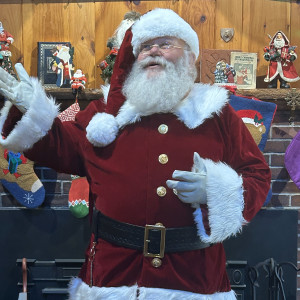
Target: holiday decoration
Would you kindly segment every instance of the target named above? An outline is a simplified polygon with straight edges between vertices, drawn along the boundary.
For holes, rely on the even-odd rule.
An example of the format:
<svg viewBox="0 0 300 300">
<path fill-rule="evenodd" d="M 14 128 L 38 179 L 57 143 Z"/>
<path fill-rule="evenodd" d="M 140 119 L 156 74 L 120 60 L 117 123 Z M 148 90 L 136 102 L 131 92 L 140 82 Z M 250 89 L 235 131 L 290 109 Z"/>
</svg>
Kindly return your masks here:
<svg viewBox="0 0 300 300">
<path fill-rule="evenodd" d="M 265 102 L 255 98 L 249 98 L 237 95 L 230 95 L 230 103 L 237 113 L 242 119 L 244 123 L 250 132 L 257 145 L 259 149 L 263 152 L 265 147 L 271 126 L 277 107 L 276 103 Z M 272 194 L 271 188 L 264 204 L 265 205 L 271 200 Z"/>
<path fill-rule="evenodd" d="M 217 62 L 216 66 L 216 70 L 214 71 L 215 79 L 215 83 L 220 84 L 218 83 L 225 84 L 234 84 L 234 77 L 236 74 L 236 72 L 233 67 L 225 62 L 226 61 L 220 60 L 222 61 Z"/>
<path fill-rule="evenodd" d="M 82 218 L 89 214 L 89 185 L 85 177 L 80 177 L 75 175 L 71 175 L 72 183 L 69 192 L 69 198 L 68 202 L 69 208 L 71 212 L 74 216 L 78 218 Z M 59 119 L 63 122 L 74 121 L 76 114 L 80 111 L 80 107 L 77 101 L 69 107 L 58 115 Z"/>
<path fill-rule="evenodd" d="M 2 184 L 20 204 L 26 207 L 31 208 L 35 208 L 39 206 L 43 203 L 45 196 L 45 190 L 41 182 L 34 172 L 33 167 L 34 163 L 25 157 L 20 153 L 14 153 L 0 146 L 0 179 Z"/>
<path fill-rule="evenodd" d="M 81 69 L 77 69 L 73 76 L 71 78 L 71 82 L 70 80 L 72 91 L 72 92 L 76 97 L 77 98 L 78 93 L 80 93 L 84 88 L 85 90 L 85 85 L 87 80 Z"/>
<path fill-rule="evenodd" d="M 296 135 L 291 142 L 287 148 L 285 154 L 285 166 L 290 176 L 290 177 L 295 184 L 300 190 L 300 131 L 298 131 Z"/>
<path fill-rule="evenodd" d="M 73 61 L 74 48 L 67 45 L 60 44 L 60 45 L 55 46 L 57 47 L 52 50 L 53 52 L 53 56 L 54 60 L 52 63 L 52 70 L 56 72 L 57 76 L 56 86 L 64 88 L 65 87 L 71 87 L 70 83 L 72 75 L 72 71 L 74 70 Z"/>
<path fill-rule="evenodd" d="M 17 78 L 12 66 L 12 63 L 10 58 L 11 56 L 11 50 L 10 52 L 9 47 L 14 41 L 13 36 L 7 31 L 3 28 L 2 22 L 0 22 L 0 66 L 10 74 L 16 78 Z"/>
<path fill-rule="evenodd" d="M 132 11 L 132 12 L 125 13 L 124 18 L 117 29 L 112 37 L 108 39 L 107 44 L 107 46 L 110 50 L 109 54 L 106 57 L 98 66 L 101 70 L 102 72 L 100 76 L 106 84 L 109 84 L 113 69 L 116 57 L 118 53 L 118 49 L 119 49 L 124 37 L 126 31 L 140 16 L 141 15 L 137 12 Z"/>
<path fill-rule="evenodd" d="M 295 82 L 300 79 L 294 66 L 293 62 L 297 57 L 295 50 L 296 46 L 291 46 L 289 41 L 285 34 L 281 31 L 277 31 L 271 39 L 269 46 L 264 48 L 264 57 L 266 61 L 269 61 L 268 72 L 266 77 L 264 81 L 269 83 L 267 88 L 277 88 L 277 81 L 279 80 L 280 84 L 280 88 L 290 88 L 290 85 L 286 82 Z"/>
</svg>

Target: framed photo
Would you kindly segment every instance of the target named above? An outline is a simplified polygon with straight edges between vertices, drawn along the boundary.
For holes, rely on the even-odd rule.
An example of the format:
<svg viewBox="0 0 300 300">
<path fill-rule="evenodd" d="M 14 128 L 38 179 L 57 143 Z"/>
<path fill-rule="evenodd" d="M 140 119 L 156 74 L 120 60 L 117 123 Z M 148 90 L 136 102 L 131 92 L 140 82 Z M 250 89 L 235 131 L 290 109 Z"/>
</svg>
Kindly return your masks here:
<svg viewBox="0 0 300 300">
<path fill-rule="evenodd" d="M 238 89 L 255 89 L 256 87 L 256 82 L 257 60 L 257 53 L 239 52 L 232 52 L 231 55 L 231 64 L 236 72 L 236 76 L 234 78 L 234 82 L 236 85 Z"/>
<path fill-rule="evenodd" d="M 38 42 L 38 78 L 41 82 L 44 87 L 47 88 L 70 87 L 69 81 L 72 76 L 73 66 L 73 60 L 74 48 L 72 48 L 70 42 Z"/>
</svg>

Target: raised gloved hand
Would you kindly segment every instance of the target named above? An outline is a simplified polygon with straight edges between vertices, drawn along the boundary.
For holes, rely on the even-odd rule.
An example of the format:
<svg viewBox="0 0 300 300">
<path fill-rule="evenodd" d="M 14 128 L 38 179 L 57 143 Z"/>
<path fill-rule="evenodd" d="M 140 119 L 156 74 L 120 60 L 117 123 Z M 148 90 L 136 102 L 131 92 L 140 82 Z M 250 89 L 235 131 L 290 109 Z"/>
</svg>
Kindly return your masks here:
<svg viewBox="0 0 300 300">
<path fill-rule="evenodd" d="M 20 80 L 20 81 L 17 80 L 2 68 L 0 68 L 0 93 L 15 105 L 16 105 L 22 113 L 26 112 L 30 105 L 32 98 L 34 90 L 33 90 L 30 78 L 23 66 L 19 62 L 15 66 L 16 71 Z"/>
<path fill-rule="evenodd" d="M 202 204 L 207 204 L 206 187 L 206 168 L 204 164 L 203 160 L 196 151 L 194 154 L 194 166 L 192 172 L 188 171 L 184 171 L 176 170 L 173 173 L 172 178 L 176 180 L 167 180 L 166 184 L 169 188 L 177 190 L 177 195 L 180 200 L 186 203 L 195 204 L 197 203 Z"/>
</svg>

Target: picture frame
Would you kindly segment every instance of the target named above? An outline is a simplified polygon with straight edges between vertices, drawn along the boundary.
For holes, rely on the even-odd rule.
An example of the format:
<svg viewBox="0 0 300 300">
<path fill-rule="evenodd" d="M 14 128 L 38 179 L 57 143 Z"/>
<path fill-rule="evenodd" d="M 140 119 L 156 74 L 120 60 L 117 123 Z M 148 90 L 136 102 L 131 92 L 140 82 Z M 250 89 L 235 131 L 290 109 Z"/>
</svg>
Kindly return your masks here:
<svg viewBox="0 0 300 300">
<path fill-rule="evenodd" d="M 38 68 L 37 72 L 38 78 L 43 86 L 46 88 L 57 88 L 61 87 L 57 83 L 57 72 L 54 70 L 53 65 L 55 61 L 55 55 L 54 57 L 55 50 L 62 46 L 66 46 L 70 48 L 71 55 L 70 64 L 72 64 L 74 49 L 72 47 L 70 42 L 38 42 Z"/>
<path fill-rule="evenodd" d="M 234 82 L 238 89 L 256 89 L 256 83 L 257 61 L 257 53 L 243 52 L 232 52 L 231 55 L 231 63 L 230 63 L 236 72 L 236 76 L 234 78 Z"/>
</svg>

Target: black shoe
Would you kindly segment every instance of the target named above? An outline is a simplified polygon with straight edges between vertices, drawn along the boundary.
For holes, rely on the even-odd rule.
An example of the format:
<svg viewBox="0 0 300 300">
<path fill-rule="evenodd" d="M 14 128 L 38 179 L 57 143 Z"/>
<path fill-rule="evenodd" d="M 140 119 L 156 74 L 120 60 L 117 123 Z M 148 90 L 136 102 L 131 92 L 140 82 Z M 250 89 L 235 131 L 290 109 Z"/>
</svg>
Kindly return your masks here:
<svg viewBox="0 0 300 300">
<path fill-rule="evenodd" d="M 277 88 L 277 82 L 275 83 L 271 83 L 266 87 L 269 88 Z"/>
<path fill-rule="evenodd" d="M 280 88 L 290 88 L 290 85 L 285 82 L 280 84 Z"/>
</svg>

